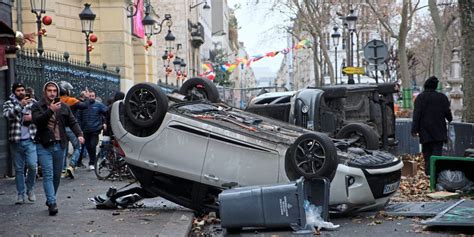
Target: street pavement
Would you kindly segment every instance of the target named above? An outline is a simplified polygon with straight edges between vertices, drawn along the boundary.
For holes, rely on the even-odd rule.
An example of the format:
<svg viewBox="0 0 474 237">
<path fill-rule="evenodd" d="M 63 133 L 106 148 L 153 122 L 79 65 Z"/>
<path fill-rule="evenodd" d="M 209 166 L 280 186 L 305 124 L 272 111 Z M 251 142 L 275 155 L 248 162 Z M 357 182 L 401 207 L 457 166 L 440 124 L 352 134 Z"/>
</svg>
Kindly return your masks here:
<svg viewBox="0 0 474 237">
<path fill-rule="evenodd" d="M 161 236 L 179 237 L 187 235 L 190 229 L 193 216 L 192 211 L 160 198 L 142 200 L 143 205 L 139 207 L 111 210 L 99 210 L 87 199 L 98 194 L 105 193 L 111 185 L 120 188 L 130 183 L 130 180 L 118 181 L 102 181 L 97 179 L 94 173 L 85 169 L 79 168 L 75 179 L 63 178 L 58 191 L 58 204 L 59 212 L 57 216 L 49 216 L 45 203 L 46 199 L 44 193 L 41 178 L 36 181 L 35 190 L 37 202 L 20 205 L 14 205 L 17 197 L 14 178 L 0 178 L 0 236 Z"/>
<path fill-rule="evenodd" d="M 286 237 L 290 236 L 299 237 L 308 237 L 321 236 L 328 237 L 351 236 L 380 236 L 387 237 L 410 236 L 474 236 L 474 230 L 467 227 L 433 228 L 425 228 L 420 222 L 424 219 L 418 218 L 404 218 L 390 217 L 380 218 L 379 214 L 375 212 L 365 212 L 349 216 L 331 217 L 331 222 L 341 226 L 336 230 L 331 231 L 322 229 L 318 235 L 312 234 L 296 234 L 289 228 L 274 229 L 256 228 L 245 228 L 237 233 L 227 233 L 225 229 L 217 225 L 206 226 L 203 236 L 210 236 L 219 237 L 223 236 L 232 237 Z M 201 236 L 203 235 L 195 234 L 191 236 Z"/>
</svg>

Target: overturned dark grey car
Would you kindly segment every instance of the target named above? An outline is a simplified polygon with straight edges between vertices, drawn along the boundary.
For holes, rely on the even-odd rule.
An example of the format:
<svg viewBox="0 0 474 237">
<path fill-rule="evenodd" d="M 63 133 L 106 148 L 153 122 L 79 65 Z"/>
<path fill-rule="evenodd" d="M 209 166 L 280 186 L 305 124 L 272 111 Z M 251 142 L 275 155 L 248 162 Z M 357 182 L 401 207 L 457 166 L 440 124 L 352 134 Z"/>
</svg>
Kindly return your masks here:
<svg viewBox="0 0 474 237">
<path fill-rule="evenodd" d="M 246 109 L 247 111 L 286 122 L 315 131 L 323 132 L 334 138 L 354 139 L 354 145 L 374 150 L 381 148 L 388 149 L 398 144 L 395 138 L 395 122 L 393 94 L 398 91 L 398 85 L 394 83 L 378 84 L 339 85 L 316 88 L 309 88 L 288 92 L 266 93 L 254 98 Z"/>
</svg>

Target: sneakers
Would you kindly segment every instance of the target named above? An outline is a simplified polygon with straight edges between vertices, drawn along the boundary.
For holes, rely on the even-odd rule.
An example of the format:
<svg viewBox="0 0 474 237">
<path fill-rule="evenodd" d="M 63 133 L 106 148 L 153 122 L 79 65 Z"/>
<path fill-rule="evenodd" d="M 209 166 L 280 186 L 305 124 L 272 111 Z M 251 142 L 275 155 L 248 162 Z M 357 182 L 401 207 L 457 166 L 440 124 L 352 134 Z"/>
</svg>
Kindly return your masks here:
<svg viewBox="0 0 474 237">
<path fill-rule="evenodd" d="M 66 170 L 63 170 L 61 173 L 61 178 L 66 178 L 68 175 Z"/>
<path fill-rule="evenodd" d="M 57 204 L 55 203 L 49 204 L 47 203 L 49 214 L 51 216 L 55 216 L 58 212 Z"/>
<path fill-rule="evenodd" d="M 32 202 L 35 202 L 36 201 L 36 197 L 34 192 L 32 191 L 28 191 L 27 194 L 28 200 Z"/>
<path fill-rule="evenodd" d="M 89 165 L 89 171 L 91 171 L 95 170 L 95 169 L 94 165 Z"/>
<path fill-rule="evenodd" d="M 20 205 L 25 203 L 25 196 L 23 195 L 18 195 L 17 200 L 15 203 L 16 205 Z"/>
<path fill-rule="evenodd" d="M 72 179 L 74 179 L 75 176 L 74 173 L 75 172 L 74 167 L 70 166 L 68 166 L 66 170 L 67 176 L 71 178 Z"/>
</svg>

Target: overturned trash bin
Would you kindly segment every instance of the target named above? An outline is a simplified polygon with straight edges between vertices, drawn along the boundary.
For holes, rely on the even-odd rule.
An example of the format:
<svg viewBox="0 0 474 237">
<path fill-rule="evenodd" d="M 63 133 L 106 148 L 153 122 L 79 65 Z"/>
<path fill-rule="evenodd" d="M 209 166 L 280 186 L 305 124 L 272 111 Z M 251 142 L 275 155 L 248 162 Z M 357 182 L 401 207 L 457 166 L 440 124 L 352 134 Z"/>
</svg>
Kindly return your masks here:
<svg viewBox="0 0 474 237">
<path fill-rule="evenodd" d="M 329 182 L 325 179 L 320 179 L 306 180 L 302 178 L 290 183 L 267 186 L 255 186 L 231 189 L 223 191 L 219 196 L 219 205 L 221 221 L 221 226 L 230 229 L 235 229 L 245 227 L 295 227 L 304 228 L 306 225 L 306 217 L 304 207 L 304 201 L 307 200 L 312 204 L 321 207 L 321 216 L 324 220 L 328 220 L 329 188 Z"/>
</svg>

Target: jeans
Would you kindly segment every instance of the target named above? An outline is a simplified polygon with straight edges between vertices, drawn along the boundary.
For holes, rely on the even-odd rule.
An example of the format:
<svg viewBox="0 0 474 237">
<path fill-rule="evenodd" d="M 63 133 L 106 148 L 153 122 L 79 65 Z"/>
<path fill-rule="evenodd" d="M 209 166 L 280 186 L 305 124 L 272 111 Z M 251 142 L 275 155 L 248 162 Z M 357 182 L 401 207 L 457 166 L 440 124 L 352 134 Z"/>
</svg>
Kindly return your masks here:
<svg viewBox="0 0 474 237">
<path fill-rule="evenodd" d="M 17 143 L 11 143 L 11 149 L 14 160 L 16 176 L 15 177 L 16 187 L 19 195 L 25 195 L 25 193 L 30 191 L 33 191 L 34 186 L 36 177 L 37 165 L 37 157 L 36 146 L 31 139 L 27 139 L 29 140 L 20 141 Z M 26 181 L 26 192 L 25 192 L 25 164 L 27 169 Z"/>
<path fill-rule="evenodd" d="M 43 180 L 43 186 L 47 201 L 50 204 L 56 203 L 56 195 L 60 182 L 63 163 L 64 150 L 59 143 L 56 143 L 46 148 L 42 145 L 37 143 L 37 149 L 38 159 L 40 164 L 42 168 Z"/>
<path fill-rule="evenodd" d="M 68 139 L 72 144 L 74 150 L 71 157 L 70 165 L 74 167 L 78 166 L 77 165 L 77 162 L 79 158 L 81 150 L 81 145 L 78 138 L 76 136 L 72 130 L 68 127 L 66 127 L 66 134 L 68 138 Z M 67 158 L 69 145 L 67 145 L 64 154 L 64 160 L 63 171 L 67 166 Z"/>
<path fill-rule="evenodd" d="M 83 157 L 89 157 L 87 150 L 85 147 L 85 144 L 81 144 L 80 150 L 80 154 L 78 159 L 76 163 L 76 167 L 78 164 L 82 164 Z"/>
<path fill-rule="evenodd" d="M 86 148 L 89 155 L 89 165 L 93 165 L 95 164 L 97 151 L 96 151 L 98 143 L 99 135 L 100 131 L 96 132 L 88 133 L 84 133 L 85 145 Z"/>
</svg>

